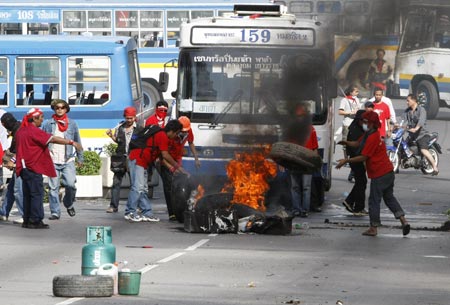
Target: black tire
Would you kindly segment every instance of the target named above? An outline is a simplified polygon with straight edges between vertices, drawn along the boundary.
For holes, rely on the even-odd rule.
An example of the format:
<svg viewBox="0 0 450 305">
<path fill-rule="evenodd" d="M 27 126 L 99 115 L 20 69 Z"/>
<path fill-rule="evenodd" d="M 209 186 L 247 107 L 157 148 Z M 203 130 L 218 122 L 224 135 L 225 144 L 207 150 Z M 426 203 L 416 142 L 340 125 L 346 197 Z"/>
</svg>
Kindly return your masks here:
<svg viewBox="0 0 450 305">
<path fill-rule="evenodd" d="M 322 163 L 322 159 L 317 153 L 310 150 L 302 146 L 295 144 L 287 142 L 277 142 L 272 145 L 271 151 L 269 157 L 279 164 L 288 169 L 299 171 L 309 174 L 321 169 Z"/>
<path fill-rule="evenodd" d="M 113 295 L 114 289 L 114 282 L 112 276 L 88 275 L 60 275 L 53 278 L 53 294 L 57 297 L 109 297 Z"/>
<path fill-rule="evenodd" d="M 427 112 L 427 119 L 433 119 L 437 116 L 439 109 L 439 96 L 436 87 L 430 81 L 426 80 L 421 80 L 417 86 L 415 94 L 422 103 L 424 103 L 424 106 Z"/>
<path fill-rule="evenodd" d="M 155 108 L 157 102 L 161 100 L 163 100 L 163 96 L 161 92 L 159 92 L 157 83 L 154 81 L 142 81 L 142 88 L 144 99 L 144 108 L 148 109 L 148 107 L 153 108 Z"/>
</svg>

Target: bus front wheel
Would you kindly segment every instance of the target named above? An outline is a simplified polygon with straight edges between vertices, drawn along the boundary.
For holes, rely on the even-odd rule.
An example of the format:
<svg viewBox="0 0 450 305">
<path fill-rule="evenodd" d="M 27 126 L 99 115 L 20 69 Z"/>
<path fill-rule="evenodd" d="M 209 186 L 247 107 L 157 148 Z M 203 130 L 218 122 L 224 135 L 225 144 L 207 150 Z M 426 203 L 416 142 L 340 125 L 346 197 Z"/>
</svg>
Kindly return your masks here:
<svg viewBox="0 0 450 305">
<path fill-rule="evenodd" d="M 417 86 L 415 95 L 417 96 L 419 103 L 423 104 L 427 112 L 427 119 L 433 119 L 437 116 L 439 109 L 439 98 L 438 93 L 436 88 L 430 81 L 426 80 L 421 80 Z"/>
<path fill-rule="evenodd" d="M 142 81 L 142 85 L 144 100 L 144 107 L 148 109 L 148 107 L 153 108 L 155 107 L 157 102 L 161 100 L 163 100 L 163 96 L 161 92 L 157 89 L 157 84 L 156 82 L 152 82 L 152 80 L 148 81 Z"/>
</svg>

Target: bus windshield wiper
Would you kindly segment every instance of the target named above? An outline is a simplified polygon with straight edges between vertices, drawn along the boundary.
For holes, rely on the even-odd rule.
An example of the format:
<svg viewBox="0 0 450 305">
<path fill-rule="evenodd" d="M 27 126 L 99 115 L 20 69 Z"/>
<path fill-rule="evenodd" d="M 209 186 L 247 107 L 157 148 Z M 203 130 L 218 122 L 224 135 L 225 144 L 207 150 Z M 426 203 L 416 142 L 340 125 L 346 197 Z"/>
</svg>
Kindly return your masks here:
<svg viewBox="0 0 450 305">
<path fill-rule="evenodd" d="M 232 107 L 234 103 L 240 100 L 244 92 L 242 89 L 238 89 L 224 109 L 215 117 L 214 121 L 210 123 L 210 126 L 213 127 L 217 126 L 218 124 L 222 119 L 228 112 Z"/>
</svg>

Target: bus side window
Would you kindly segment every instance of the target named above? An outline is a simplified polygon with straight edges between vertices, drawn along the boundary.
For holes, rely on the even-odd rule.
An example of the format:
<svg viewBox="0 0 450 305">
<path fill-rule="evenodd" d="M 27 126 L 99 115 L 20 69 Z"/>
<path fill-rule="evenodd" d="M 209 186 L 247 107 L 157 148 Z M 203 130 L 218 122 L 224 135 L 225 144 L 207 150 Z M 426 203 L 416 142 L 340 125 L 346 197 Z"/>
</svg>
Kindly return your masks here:
<svg viewBox="0 0 450 305">
<path fill-rule="evenodd" d="M 8 92 L 5 92 L 3 98 L 2 106 L 3 105 L 7 105 L 8 99 Z"/>
</svg>

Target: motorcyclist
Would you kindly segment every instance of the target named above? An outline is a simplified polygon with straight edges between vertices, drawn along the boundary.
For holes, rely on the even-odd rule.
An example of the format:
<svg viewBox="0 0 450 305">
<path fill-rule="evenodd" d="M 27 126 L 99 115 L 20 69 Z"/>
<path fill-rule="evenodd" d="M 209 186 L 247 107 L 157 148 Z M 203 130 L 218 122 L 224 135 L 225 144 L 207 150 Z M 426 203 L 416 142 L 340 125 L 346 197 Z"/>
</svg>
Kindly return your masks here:
<svg viewBox="0 0 450 305">
<path fill-rule="evenodd" d="M 439 170 L 433 157 L 430 153 L 428 149 L 428 144 L 430 140 L 430 136 L 425 129 L 426 121 L 426 110 L 422 106 L 418 104 L 417 98 L 414 94 L 409 94 L 406 99 L 408 107 L 405 111 L 402 117 L 403 121 L 408 125 L 406 126 L 409 136 L 409 140 L 411 141 L 415 140 L 420 151 L 433 167 L 432 176 L 438 175 Z"/>
</svg>

